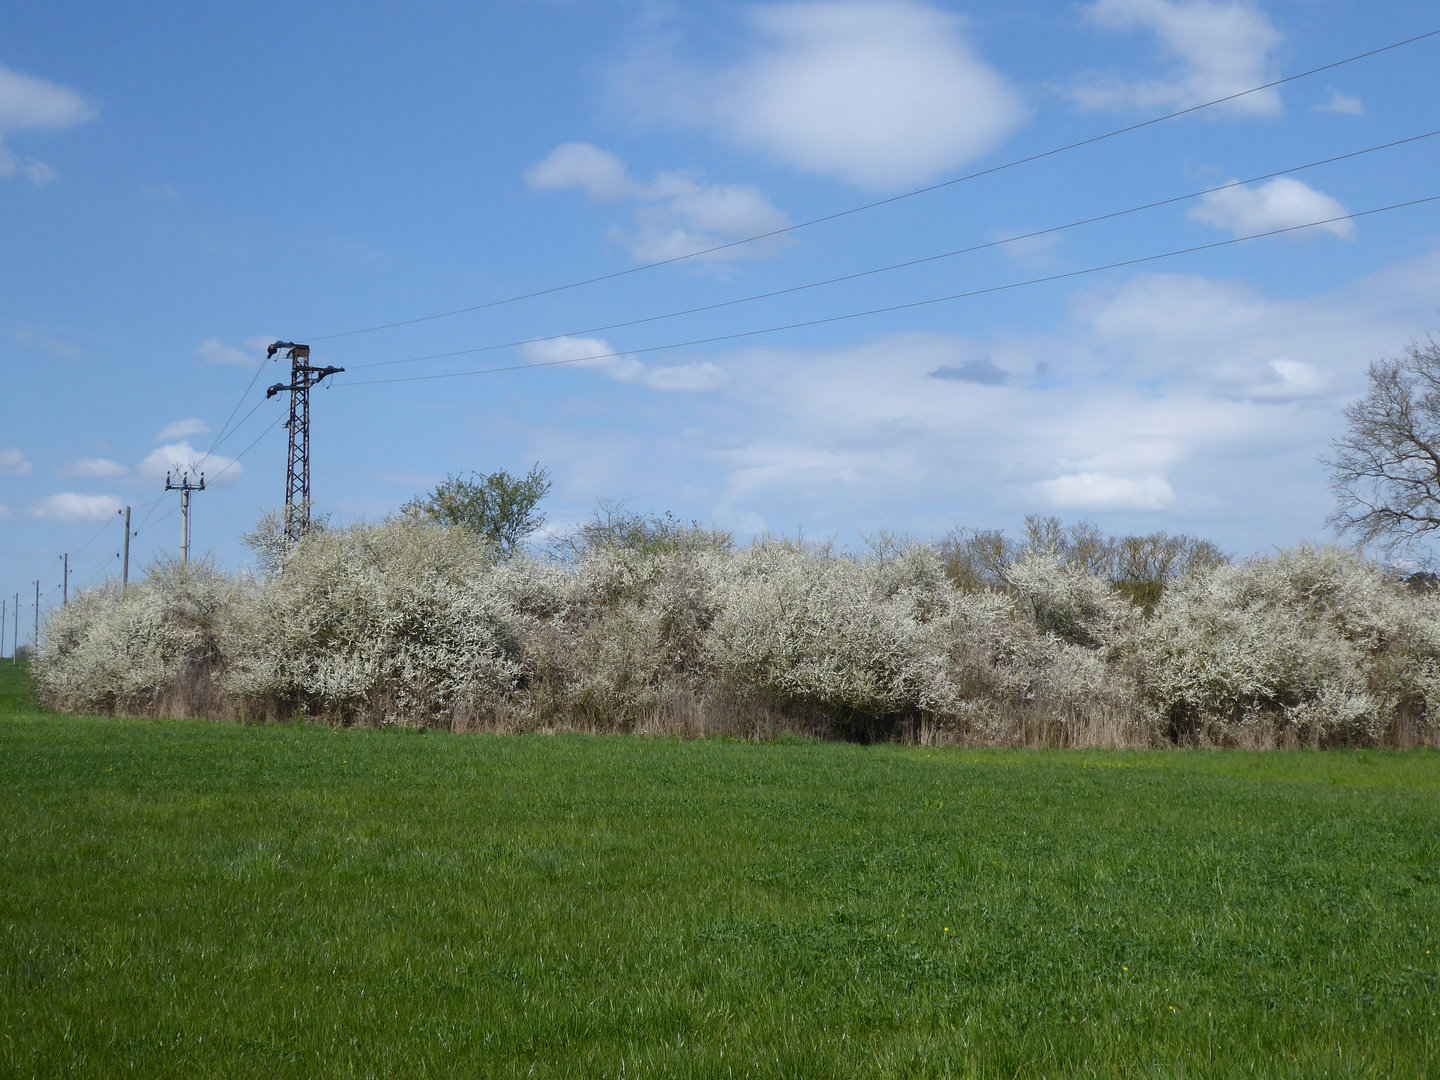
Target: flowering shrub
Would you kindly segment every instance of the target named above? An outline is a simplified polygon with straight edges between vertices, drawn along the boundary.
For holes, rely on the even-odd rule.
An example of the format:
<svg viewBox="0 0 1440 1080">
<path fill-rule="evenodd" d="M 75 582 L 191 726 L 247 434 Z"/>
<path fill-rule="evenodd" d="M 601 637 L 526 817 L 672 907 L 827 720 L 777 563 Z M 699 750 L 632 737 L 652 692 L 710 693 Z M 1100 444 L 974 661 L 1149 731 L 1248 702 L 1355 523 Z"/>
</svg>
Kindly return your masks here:
<svg viewBox="0 0 1440 1080">
<path fill-rule="evenodd" d="M 244 624 L 256 598 L 248 580 L 228 578 L 207 564 L 159 563 L 122 595 L 117 582 L 80 593 L 70 604 L 50 612 L 33 670 L 39 693 L 56 708 L 105 714 L 148 713 L 165 707 L 173 711 L 204 713 L 219 693 L 217 679 L 222 678 L 227 656 L 238 647 L 235 631 Z"/>
<path fill-rule="evenodd" d="M 1145 696 L 1175 736 L 1192 736 L 1208 729 L 1242 730 L 1260 724 L 1289 729 L 1302 740 L 1323 744 L 1378 741 L 1398 718 L 1417 719 L 1433 727 L 1440 699 L 1440 606 L 1433 595 L 1407 592 L 1350 550 L 1306 547 L 1215 569 L 1184 581 L 1163 599 L 1138 640 Z"/>
<path fill-rule="evenodd" d="M 955 699 L 941 657 L 926 647 L 925 621 L 941 609 L 950 596 L 938 597 L 926 587 L 943 588 L 938 571 L 929 576 L 918 558 L 908 557 L 899 567 L 838 556 L 831 548 L 772 541 L 760 542 L 731 560 L 730 572 L 717 579 L 717 613 L 708 644 L 709 661 L 718 676 L 771 693 L 798 710 L 830 716 L 850 734 L 872 735 L 874 725 L 942 707 Z"/>
<path fill-rule="evenodd" d="M 252 704 L 291 714 L 430 722 L 458 711 L 476 712 L 520 687 L 525 672 L 515 591 L 502 588 L 485 547 L 462 529 L 428 528 L 406 519 L 307 534 L 265 589 L 250 639 L 239 644 L 229 687 Z"/>
<path fill-rule="evenodd" d="M 784 725 L 860 739 L 907 736 L 995 743 L 1142 744 L 1160 740 L 1263 743 L 1292 738 L 1320 745 L 1382 742 L 1401 730 L 1435 733 L 1440 708 L 1440 598 L 1406 589 L 1351 551 L 1303 548 L 1233 566 L 1207 560 L 1168 582 L 1151 616 L 1109 573 L 1036 544 L 1022 548 L 991 584 L 957 577 L 947 548 L 886 538 L 863 556 L 830 547 L 767 538 L 737 551 L 724 534 L 658 520 L 622 518 L 588 534 L 559 561 L 523 556 L 502 562 L 470 531 L 407 518 L 312 532 L 259 578 L 226 576 L 207 566 L 158 565 L 123 597 L 113 585 L 88 591 L 49 617 L 35 671 L 43 697 L 59 708 L 108 713 L 179 713 L 500 728 L 579 726 L 597 730 L 666 730 L 667 717 L 691 717 L 674 730 L 706 730 L 704 712 L 768 717 L 743 731 Z"/>
</svg>

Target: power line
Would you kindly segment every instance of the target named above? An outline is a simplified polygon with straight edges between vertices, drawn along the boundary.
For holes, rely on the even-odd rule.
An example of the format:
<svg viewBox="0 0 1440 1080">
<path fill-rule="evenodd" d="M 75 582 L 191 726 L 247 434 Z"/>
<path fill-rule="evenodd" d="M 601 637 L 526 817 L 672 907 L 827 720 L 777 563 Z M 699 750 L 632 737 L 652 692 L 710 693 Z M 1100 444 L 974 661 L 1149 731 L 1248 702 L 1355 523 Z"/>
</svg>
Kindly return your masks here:
<svg viewBox="0 0 1440 1080">
<path fill-rule="evenodd" d="M 1252 240 L 1291 233 L 1343 221 L 1350 221 L 1391 211 L 1440 201 L 1440 194 L 1297 225 L 1131 259 L 943 296 L 765 328 L 720 335 L 674 343 L 558 360 L 439 374 L 342 383 L 341 387 L 363 386 L 442 379 L 482 374 L 547 367 L 718 343 L 883 314 L 1078 277 L 1224 247 Z"/>
<path fill-rule="evenodd" d="M 1437 29 L 1238 92 L 1044 151 L 937 183 L 783 227 L 689 253 L 560 285 L 449 311 L 324 335 L 301 335 L 307 341 L 322 341 L 416 324 L 518 302 L 619 278 L 784 235 L 819 224 L 833 221 L 988 176 L 1107 140 L 1305 78 L 1440 35 Z"/>
<path fill-rule="evenodd" d="M 134 531 L 138 534 L 142 531 L 157 507 L 164 499 L 163 491 L 149 506 L 145 517 Z"/>
<path fill-rule="evenodd" d="M 214 452 L 221 445 L 239 431 L 248 421 L 265 403 L 265 399 L 260 399 L 246 415 L 213 444 L 211 448 L 195 467 L 197 470 Z"/>
<path fill-rule="evenodd" d="M 113 516 L 107 516 L 95 533 L 81 545 L 69 553 L 77 555 L 88 547 L 114 523 L 118 519 L 118 515 Z"/>
<path fill-rule="evenodd" d="M 859 279 L 1028 240 L 1130 215 L 1250 184 L 1323 166 L 1434 137 L 1440 134 L 1438 129 L 1423 134 L 1269 173 L 1072 222 L 1065 224 L 941 253 L 799 285 L 667 313 L 556 334 L 536 337 L 437 354 L 351 365 L 352 369 L 392 366 L 499 350 L 646 324 L 725 308 Z"/>
<path fill-rule="evenodd" d="M 256 371 L 247 387 L 211 447 L 195 466 L 196 471 L 213 455 L 216 449 L 237 432 L 264 403 L 264 398 L 260 401 L 237 423 L 231 428 L 230 423 L 257 381 L 259 375 L 264 369 L 263 361 Z M 163 493 L 148 506 L 146 514 L 134 531 L 138 535 L 145 527 L 155 510 L 164 499 Z M 170 511 L 156 521 L 157 525 L 172 515 L 175 511 Z M 228 469 L 228 464 L 221 473 Z"/>
<path fill-rule="evenodd" d="M 249 445 L 226 464 L 210 481 L 212 485 L 262 440 L 268 434 L 276 427 L 286 420 L 284 415 L 278 417 L 259 434 Z M 155 524 L 158 526 L 179 511 L 178 505 L 156 519 Z"/>
<path fill-rule="evenodd" d="M 235 405 L 212 445 L 195 467 L 197 471 L 229 435 L 234 433 L 230 428 L 230 424 L 242 404 L 257 382 L 260 374 L 265 368 L 267 360 L 262 360 L 252 376 L 251 380 Z M 236 429 L 244 424 L 256 409 L 252 408 L 251 412 L 236 425 Z"/>
</svg>

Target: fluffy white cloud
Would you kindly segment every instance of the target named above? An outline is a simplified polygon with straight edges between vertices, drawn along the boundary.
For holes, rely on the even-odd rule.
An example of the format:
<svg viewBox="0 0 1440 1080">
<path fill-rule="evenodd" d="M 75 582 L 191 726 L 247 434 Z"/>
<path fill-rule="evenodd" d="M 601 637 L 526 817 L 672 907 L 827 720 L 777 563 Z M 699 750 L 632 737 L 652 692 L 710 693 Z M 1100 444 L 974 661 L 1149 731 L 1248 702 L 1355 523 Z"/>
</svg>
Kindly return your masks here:
<svg viewBox="0 0 1440 1080">
<path fill-rule="evenodd" d="M 1026 117 L 1025 105 L 1006 78 L 980 59 L 963 31 L 963 19 L 917 0 L 810 0 L 757 6 L 749 10 L 750 39 L 745 57 L 722 71 L 709 71 L 680 63 L 660 49 L 620 70 L 616 82 L 635 114 L 713 129 L 736 143 L 804 172 L 834 177 L 863 188 L 881 190 L 922 181 L 990 151 Z"/>
<path fill-rule="evenodd" d="M 1139 108 L 1148 110 L 1186 107 L 1234 94 L 1270 81 L 1270 56 L 1283 37 L 1252 0 L 1096 0 L 1085 9 L 1088 19 L 1102 27 L 1118 31 L 1147 30 L 1155 34 L 1167 55 L 1179 61 L 1178 69 L 1168 79 L 1129 81 L 1113 75 L 1092 74 L 1069 91 L 1080 107 L 1099 110 Z M 1230 115 L 1246 117 L 1274 115 L 1283 108 L 1278 90 L 1273 88 L 1241 97 L 1219 108 Z"/>
<path fill-rule="evenodd" d="M 1316 107 L 1316 111 L 1344 115 L 1362 115 L 1364 111 L 1363 101 L 1359 98 L 1346 95 L 1337 90 L 1331 90 L 1331 100 Z"/>
<path fill-rule="evenodd" d="M 202 472 L 215 483 L 231 483 L 243 474 L 243 467 L 232 459 L 218 454 L 206 455 L 192 447 L 185 439 L 177 442 L 158 447 L 136 466 L 136 473 L 153 477 L 164 477 L 168 472 L 178 481 L 180 473 L 189 473 L 193 479 Z"/>
<path fill-rule="evenodd" d="M 560 144 L 543 160 L 530 167 L 525 174 L 526 183 L 534 190 L 560 190 L 578 188 L 597 201 L 620 199 L 635 193 L 636 185 L 619 157 L 592 144 L 575 142 Z"/>
<path fill-rule="evenodd" d="M 56 358 L 71 361 L 82 359 L 85 353 L 77 346 L 64 340 L 23 327 L 10 329 L 11 336 L 21 344 L 31 348 L 37 348 Z"/>
<path fill-rule="evenodd" d="M 33 469 L 31 462 L 26 458 L 19 448 L 10 448 L 0 449 L 0 476 L 24 477 L 30 475 Z"/>
<path fill-rule="evenodd" d="M 123 506 L 122 501 L 113 495 L 64 492 L 50 496 L 31 507 L 30 516 L 41 520 L 72 522 L 99 521 L 116 514 Z"/>
<path fill-rule="evenodd" d="M 54 170 L 49 166 L 32 158 L 15 156 L 3 143 L 4 137 L 14 132 L 25 130 L 61 129 L 88 120 L 93 114 L 81 96 L 75 91 L 40 78 L 19 73 L 0 65 L 0 177 L 25 176 L 38 186 L 55 178 Z"/>
<path fill-rule="evenodd" d="M 1332 391 L 1332 377 L 1312 364 L 1281 356 L 1259 364 L 1243 364 L 1219 363 L 1214 370 L 1214 384 L 1217 393 L 1259 402 L 1287 402 L 1322 396 Z"/>
<path fill-rule="evenodd" d="M 1176 502 L 1175 492 L 1165 480 L 1155 477 L 1137 480 L 1096 473 L 1078 473 L 1040 482 L 1036 486 L 1037 493 L 1054 508 L 1076 511 L 1099 511 L 1123 509 L 1140 510 L 1160 510 Z"/>
<path fill-rule="evenodd" d="M 660 172 L 649 184 L 633 180 L 618 156 L 587 143 L 567 143 L 556 147 L 546 158 L 526 171 L 525 177 L 532 190 L 582 189 L 594 201 L 632 200 L 632 229 L 611 228 L 609 237 L 625 245 L 637 261 L 649 262 L 689 255 L 726 243 L 783 229 L 790 224 L 788 217 L 755 186 L 710 184 L 687 172 Z M 714 253 L 713 258 L 723 260 L 765 254 L 778 246 L 776 239 Z"/>
<path fill-rule="evenodd" d="M 86 458 L 77 460 L 63 470 L 64 475 L 76 478 L 111 478 L 128 475 L 130 470 L 124 465 L 105 458 Z"/>
<path fill-rule="evenodd" d="M 604 339 L 563 337 L 547 341 L 530 343 L 522 347 L 521 353 L 529 363 L 540 365 L 569 364 L 600 372 L 617 381 L 645 386 L 655 390 L 700 392 L 717 389 L 729 379 L 726 372 L 710 363 L 663 366 L 648 366 L 634 357 L 618 353 Z"/>
<path fill-rule="evenodd" d="M 1337 200 L 1291 177 L 1280 177 L 1259 184 L 1229 188 L 1208 193 L 1187 215 L 1191 220 L 1230 231 L 1237 236 L 1253 234 L 1328 220 L 1326 224 L 1289 234 L 1298 238 L 1312 237 L 1322 231 L 1346 240 L 1354 237 L 1354 220 L 1329 220 L 1342 217 L 1349 211 Z"/>
<path fill-rule="evenodd" d="M 1439 251 L 1329 292 L 1301 297 L 1275 297 L 1247 284 L 1189 275 L 1146 274 L 1118 284 L 1098 283 L 1070 295 L 1067 314 L 1053 332 L 1019 332 L 978 339 L 949 334 L 897 334 L 848 345 L 807 349 L 755 347 L 712 358 L 731 376 L 720 392 L 695 399 L 683 410 L 647 414 L 647 425 L 579 430 L 559 424 L 543 434 L 549 459 L 581 503 L 601 492 L 617 495 L 664 490 L 686 493 L 678 511 L 743 531 L 824 523 L 850 538 L 883 526 L 940 534 L 955 525 L 1014 526 L 1027 511 L 1093 516 L 1108 530 L 1162 529 L 1208 535 L 1237 554 L 1329 534 L 1323 522 L 1333 503 L 1319 457 L 1343 427 L 1342 406 L 1363 388 L 1366 363 L 1433 327 L 1440 263 Z"/>
<path fill-rule="evenodd" d="M 218 337 L 210 337 L 201 342 L 192 353 L 195 358 L 205 364 L 218 364 L 254 368 L 258 364 L 264 346 L 255 344 L 259 339 L 252 338 L 247 341 L 248 351 L 228 346 Z"/>
<path fill-rule="evenodd" d="M 156 440 L 160 441 L 186 438 L 188 436 L 208 433 L 210 429 L 206 422 L 197 418 L 191 418 L 171 422 L 162 428 L 156 435 Z"/>
</svg>

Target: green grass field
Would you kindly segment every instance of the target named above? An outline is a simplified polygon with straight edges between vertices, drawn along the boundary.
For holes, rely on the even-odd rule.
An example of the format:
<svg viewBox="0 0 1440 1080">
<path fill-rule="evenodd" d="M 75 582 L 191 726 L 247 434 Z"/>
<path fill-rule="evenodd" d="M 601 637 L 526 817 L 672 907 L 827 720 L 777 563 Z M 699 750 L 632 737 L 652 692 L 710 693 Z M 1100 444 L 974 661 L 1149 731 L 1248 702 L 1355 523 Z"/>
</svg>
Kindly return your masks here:
<svg viewBox="0 0 1440 1080">
<path fill-rule="evenodd" d="M 1440 1075 L 1440 758 L 1436 753 L 986 752 L 812 743 L 685 742 L 624 737 L 502 737 L 61 717 L 30 706 L 20 673 L 0 663 L 0 1075 L 22 1077 L 877 1076 L 1392 1077 Z"/>
</svg>

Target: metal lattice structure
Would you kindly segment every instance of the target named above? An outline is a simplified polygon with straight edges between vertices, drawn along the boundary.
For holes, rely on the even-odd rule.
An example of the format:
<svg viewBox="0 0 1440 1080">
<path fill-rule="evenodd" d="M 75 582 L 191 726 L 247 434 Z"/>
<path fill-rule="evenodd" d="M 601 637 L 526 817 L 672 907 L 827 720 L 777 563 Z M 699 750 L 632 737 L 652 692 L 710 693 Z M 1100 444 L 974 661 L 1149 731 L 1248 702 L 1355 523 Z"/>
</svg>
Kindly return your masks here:
<svg viewBox="0 0 1440 1080">
<path fill-rule="evenodd" d="M 267 388 L 267 399 L 287 389 L 290 393 L 289 433 L 284 514 L 284 533 L 287 544 L 294 544 L 308 528 L 310 521 L 311 490 L 310 453 L 310 389 L 330 375 L 345 371 L 340 366 L 313 367 L 310 363 L 310 349 L 308 345 L 277 341 L 268 346 L 267 357 L 273 359 L 282 348 L 291 362 L 290 384 L 278 383 Z"/>
</svg>

